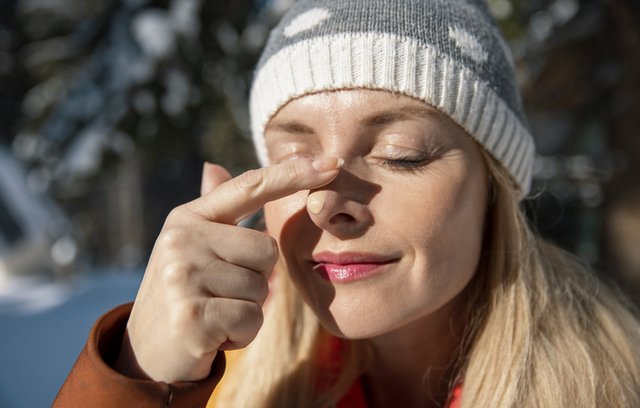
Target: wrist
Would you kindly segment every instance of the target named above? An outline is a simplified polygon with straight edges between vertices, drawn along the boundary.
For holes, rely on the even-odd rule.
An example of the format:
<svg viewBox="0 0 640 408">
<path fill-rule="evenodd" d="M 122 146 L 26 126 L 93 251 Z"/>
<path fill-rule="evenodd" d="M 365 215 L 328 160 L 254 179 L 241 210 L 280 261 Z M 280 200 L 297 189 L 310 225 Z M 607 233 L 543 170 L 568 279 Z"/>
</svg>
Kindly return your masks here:
<svg viewBox="0 0 640 408">
<path fill-rule="evenodd" d="M 129 338 L 128 330 L 125 330 L 120 350 L 113 367 L 117 372 L 127 377 L 143 380 L 153 380 L 142 368 L 138 363 Z"/>
</svg>

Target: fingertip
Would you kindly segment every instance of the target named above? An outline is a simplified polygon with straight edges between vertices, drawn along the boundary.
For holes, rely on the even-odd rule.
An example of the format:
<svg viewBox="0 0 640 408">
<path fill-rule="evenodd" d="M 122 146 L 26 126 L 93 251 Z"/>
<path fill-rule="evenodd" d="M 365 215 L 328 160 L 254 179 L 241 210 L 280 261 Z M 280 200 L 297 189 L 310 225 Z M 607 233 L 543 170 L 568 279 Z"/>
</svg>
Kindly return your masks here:
<svg viewBox="0 0 640 408">
<path fill-rule="evenodd" d="M 342 158 L 334 157 L 322 157 L 314 160 L 311 163 L 314 169 L 319 173 L 323 173 L 332 171 L 340 168 L 344 164 L 344 160 Z"/>
</svg>

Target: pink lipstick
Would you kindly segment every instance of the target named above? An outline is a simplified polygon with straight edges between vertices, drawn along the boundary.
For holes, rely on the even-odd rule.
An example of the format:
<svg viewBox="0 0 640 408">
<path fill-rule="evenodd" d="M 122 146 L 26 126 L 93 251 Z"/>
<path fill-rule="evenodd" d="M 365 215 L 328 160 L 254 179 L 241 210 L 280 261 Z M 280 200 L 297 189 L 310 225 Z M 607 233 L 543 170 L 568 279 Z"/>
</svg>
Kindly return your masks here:
<svg viewBox="0 0 640 408">
<path fill-rule="evenodd" d="M 350 253 L 337 253 L 323 252 L 313 256 L 314 271 L 318 273 L 323 278 L 331 282 L 338 283 L 347 283 L 368 278 L 383 271 L 385 265 L 396 262 L 397 258 L 381 256 L 377 254 L 348 252 Z"/>
</svg>

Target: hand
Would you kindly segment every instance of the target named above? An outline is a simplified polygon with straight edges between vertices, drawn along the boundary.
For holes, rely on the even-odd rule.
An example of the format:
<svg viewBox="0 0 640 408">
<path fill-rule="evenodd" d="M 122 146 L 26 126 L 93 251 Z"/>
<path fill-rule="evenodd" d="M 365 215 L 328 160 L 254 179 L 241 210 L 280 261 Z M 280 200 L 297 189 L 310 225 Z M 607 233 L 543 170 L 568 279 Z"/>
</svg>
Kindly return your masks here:
<svg viewBox="0 0 640 408">
<path fill-rule="evenodd" d="M 278 256 L 277 242 L 265 233 L 235 226 L 239 221 L 258 210 L 267 202 L 304 190 L 316 188 L 328 183 L 338 175 L 339 161 L 334 158 L 322 158 L 317 160 L 299 159 L 247 172 L 233 179 L 223 167 L 207 164 L 203 173 L 202 196 L 171 211 L 156 241 L 128 323 L 122 347 L 116 363 L 116 369 L 127 376 L 169 382 L 198 380 L 207 377 L 218 350 L 242 348 L 248 345 L 255 337 L 263 321 L 262 306 L 268 294 L 268 278 Z"/>
</svg>

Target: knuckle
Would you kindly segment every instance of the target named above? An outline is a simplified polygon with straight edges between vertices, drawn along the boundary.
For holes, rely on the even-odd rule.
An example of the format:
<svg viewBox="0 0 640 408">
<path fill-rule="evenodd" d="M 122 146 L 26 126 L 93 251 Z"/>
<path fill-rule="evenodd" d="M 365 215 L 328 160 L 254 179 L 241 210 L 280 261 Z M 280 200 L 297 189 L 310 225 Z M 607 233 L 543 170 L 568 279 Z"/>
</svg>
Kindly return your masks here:
<svg viewBox="0 0 640 408">
<path fill-rule="evenodd" d="M 268 281 L 264 276 L 252 271 L 245 271 L 247 272 L 241 275 L 242 283 L 241 283 L 243 290 L 247 295 L 247 300 L 254 301 L 260 305 L 262 305 L 266 299 L 269 293 L 269 285 Z"/>
<path fill-rule="evenodd" d="M 234 341 L 233 344 L 234 345 L 233 349 L 242 349 L 246 347 L 252 343 L 253 338 L 249 338 L 251 339 L 247 339 L 239 341 Z"/>
<path fill-rule="evenodd" d="M 296 181 L 297 180 L 301 180 L 305 178 L 306 172 L 306 167 L 302 166 L 302 162 L 298 160 L 293 162 L 292 161 L 292 165 L 285 167 L 287 179 Z"/>
<path fill-rule="evenodd" d="M 163 278 L 166 283 L 171 286 L 180 286 L 188 282 L 192 281 L 197 271 L 196 267 L 192 264 L 188 262 L 180 261 L 174 261 L 166 266 L 163 270 Z"/>
<path fill-rule="evenodd" d="M 268 237 L 269 253 L 269 254 L 272 264 L 275 264 L 278 259 L 279 255 L 279 248 L 276 239 L 270 236 L 266 236 Z"/>
<path fill-rule="evenodd" d="M 226 314 L 223 310 L 224 308 L 222 304 L 214 299 L 210 299 L 207 303 L 209 305 L 203 309 L 203 329 L 209 339 L 218 344 L 223 344 L 228 335 L 226 331 L 227 325 L 223 318 Z"/>
<path fill-rule="evenodd" d="M 191 347 L 190 353 L 194 358 L 198 359 L 202 359 L 210 356 L 216 353 L 216 349 L 212 349 L 208 346 L 208 342 L 205 340 L 201 340 L 194 343 Z"/>
<path fill-rule="evenodd" d="M 190 332 L 190 337 L 187 341 L 187 350 L 192 357 L 198 360 L 209 357 L 213 354 L 215 354 L 218 346 L 224 342 L 224 338 L 220 338 L 220 336 L 210 336 L 204 331 Z"/>
<path fill-rule="evenodd" d="M 246 336 L 252 340 L 256 336 L 260 329 L 263 323 L 264 319 L 263 313 L 261 307 L 254 303 L 248 303 L 249 305 L 245 313 L 246 329 Z"/>
<path fill-rule="evenodd" d="M 263 322 L 263 315 L 261 307 L 252 302 L 243 302 L 238 307 L 231 322 L 229 322 L 233 332 L 241 332 L 247 334 L 257 333 Z"/>
<path fill-rule="evenodd" d="M 180 205 L 178 206 L 173 208 L 169 213 L 166 218 L 166 224 L 170 224 L 179 220 L 183 218 L 186 210 L 186 206 L 184 205 Z"/>
<path fill-rule="evenodd" d="M 245 302 L 243 305 L 243 309 L 242 313 L 245 317 L 248 326 L 255 329 L 256 333 L 261 326 L 264 318 L 262 310 L 260 306 L 255 303 L 251 302 Z"/>
<path fill-rule="evenodd" d="M 184 301 L 180 302 L 177 302 L 172 309 L 171 319 L 175 327 L 179 327 L 187 329 L 192 326 L 193 322 L 199 321 L 202 314 L 202 307 L 199 303 L 192 301 Z"/>
<path fill-rule="evenodd" d="M 274 238 L 263 233 L 259 233 L 260 235 L 256 237 L 253 245 L 257 270 L 262 271 L 267 270 L 273 267 L 277 261 L 279 255 L 277 243 Z"/>
<path fill-rule="evenodd" d="M 260 275 L 259 274 L 255 286 L 257 294 L 257 300 L 260 304 L 264 303 L 269 293 L 269 284 L 267 279 Z"/>
<path fill-rule="evenodd" d="M 274 265 L 278 258 L 278 248 L 276 240 L 272 237 L 268 235 L 264 235 L 263 242 L 264 249 L 263 252 L 267 265 L 265 266 L 270 267 Z"/>
<path fill-rule="evenodd" d="M 176 251 L 183 247 L 184 243 L 188 241 L 186 238 L 186 232 L 181 228 L 175 227 L 171 227 L 173 228 L 168 228 L 164 231 L 159 239 L 161 244 L 165 250 Z"/>
<path fill-rule="evenodd" d="M 201 197 L 202 201 L 205 203 L 202 207 L 202 212 L 205 213 L 208 218 L 212 220 L 216 220 L 219 215 L 215 208 L 216 208 L 216 203 L 217 199 L 214 195 L 208 194 Z"/>
<path fill-rule="evenodd" d="M 263 174 L 261 170 L 252 169 L 254 170 L 249 170 L 238 176 L 237 181 L 237 185 L 241 190 L 250 192 L 255 190 L 263 181 Z"/>
</svg>

